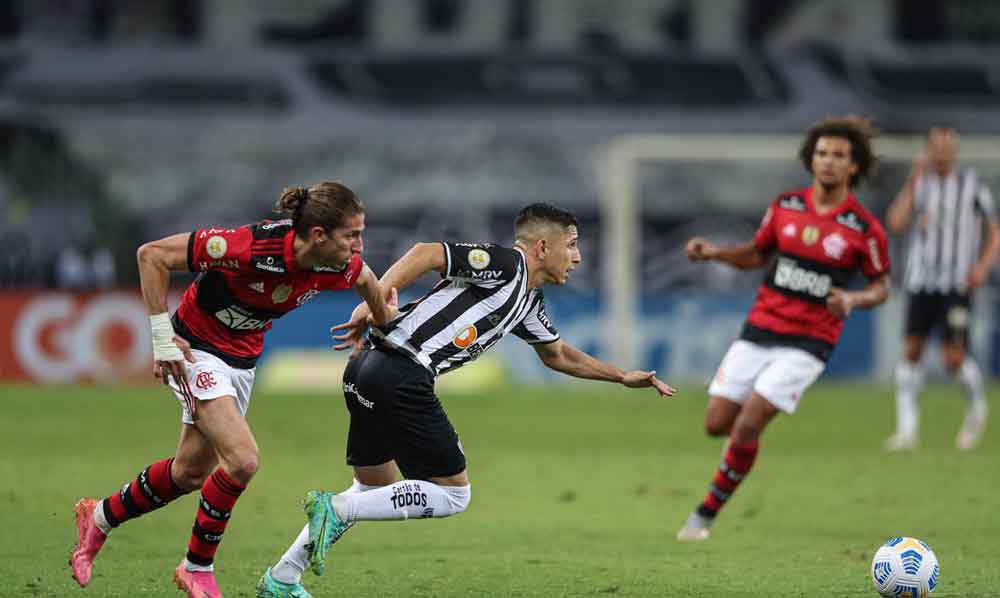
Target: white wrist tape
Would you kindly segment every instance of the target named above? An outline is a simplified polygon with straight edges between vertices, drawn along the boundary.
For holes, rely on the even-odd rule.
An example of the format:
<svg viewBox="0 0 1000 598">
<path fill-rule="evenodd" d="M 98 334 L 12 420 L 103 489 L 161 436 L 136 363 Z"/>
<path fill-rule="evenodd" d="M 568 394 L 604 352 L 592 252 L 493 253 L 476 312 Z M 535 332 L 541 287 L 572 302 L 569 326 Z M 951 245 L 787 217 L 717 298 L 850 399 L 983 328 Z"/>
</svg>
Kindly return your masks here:
<svg viewBox="0 0 1000 598">
<path fill-rule="evenodd" d="M 153 356 L 155 361 L 182 361 L 184 357 L 182 352 L 173 341 L 175 332 L 170 321 L 170 317 L 167 311 L 159 314 L 151 315 L 150 320 L 152 335 Z"/>
</svg>

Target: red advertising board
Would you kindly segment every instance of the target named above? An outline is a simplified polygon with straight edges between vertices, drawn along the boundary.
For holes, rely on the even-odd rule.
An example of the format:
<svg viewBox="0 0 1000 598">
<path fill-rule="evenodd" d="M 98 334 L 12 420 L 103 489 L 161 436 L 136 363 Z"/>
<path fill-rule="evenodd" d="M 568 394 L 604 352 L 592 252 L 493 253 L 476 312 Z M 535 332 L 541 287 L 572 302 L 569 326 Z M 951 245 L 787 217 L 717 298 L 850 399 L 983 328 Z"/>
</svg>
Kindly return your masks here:
<svg viewBox="0 0 1000 598">
<path fill-rule="evenodd" d="M 152 355 L 148 314 L 140 293 L 123 291 L 86 294 L 47 292 L 0 292 L 0 379 L 54 383 L 117 381 L 125 379 L 148 379 L 152 381 Z"/>
</svg>

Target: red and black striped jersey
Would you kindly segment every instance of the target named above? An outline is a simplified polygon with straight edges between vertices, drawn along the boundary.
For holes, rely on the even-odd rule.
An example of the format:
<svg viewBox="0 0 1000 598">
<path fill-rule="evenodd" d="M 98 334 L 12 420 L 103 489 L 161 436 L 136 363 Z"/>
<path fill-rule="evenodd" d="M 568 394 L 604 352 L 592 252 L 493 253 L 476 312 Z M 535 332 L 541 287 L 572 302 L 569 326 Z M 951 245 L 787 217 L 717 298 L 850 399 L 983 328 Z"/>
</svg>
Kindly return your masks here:
<svg viewBox="0 0 1000 598">
<path fill-rule="evenodd" d="M 832 287 L 846 287 L 854 274 L 859 270 L 871 280 L 889 272 L 888 241 L 881 223 L 852 195 L 831 211 L 821 214 L 816 212 L 812 199 L 812 188 L 781 193 L 771 204 L 754 238 L 755 247 L 769 254 L 775 254 L 748 317 L 742 338 L 755 342 L 799 346 L 824 359 L 828 358 L 841 333 L 843 322 L 826 308 L 826 299 Z"/>
<path fill-rule="evenodd" d="M 218 356 L 234 367 L 252 368 L 263 349 L 264 335 L 274 320 L 303 304 L 321 291 L 351 288 L 363 268 L 363 259 L 356 253 L 343 268 L 319 266 L 306 270 L 299 269 L 293 254 L 294 233 L 290 219 L 266 220 L 237 228 L 213 228 L 194 230 L 189 239 L 187 257 L 189 270 L 201 273 L 186 290 L 173 319 L 175 330 L 196 348 Z"/>
</svg>

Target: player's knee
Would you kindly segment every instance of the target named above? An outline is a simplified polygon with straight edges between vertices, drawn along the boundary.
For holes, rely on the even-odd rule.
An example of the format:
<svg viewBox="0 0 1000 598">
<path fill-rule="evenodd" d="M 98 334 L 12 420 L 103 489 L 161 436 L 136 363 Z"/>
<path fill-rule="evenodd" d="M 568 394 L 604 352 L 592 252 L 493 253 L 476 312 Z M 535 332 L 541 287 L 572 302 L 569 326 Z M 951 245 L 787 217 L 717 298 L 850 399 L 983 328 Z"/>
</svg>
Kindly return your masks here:
<svg viewBox="0 0 1000 598">
<path fill-rule="evenodd" d="M 741 443 L 747 443 L 758 439 L 763 428 L 763 426 L 748 418 L 738 420 L 734 423 L 731 436 L 734 442 Z"/>
<path fill-rule="evenodd" d="M 451 509 L 451 515 L 462 513 L 467 509 L 471 499 L 471 485 L 463 486 L 444 486 L 442 487 L 448 496 L 448 502 Z"/>
<path fill-rule="evenodd" d="M 705 424 L 706 435 L 713 437 L 719 437 L 728 435 L 730 433 L 732 426 L 732 422 L 722 418 L 707 417 Z"/>
<path fill-rule="evenodd" d="M 955 375 L 960 368 L 964 360 L 964 355 L 957 353 L 945 352 L 943 355 L 943 364 L 950 374 Z"/>
<path fill-rule="evenodd" d="M 171 472 L 171 477 L 175 485 L 182 490 L 189 492 L 200 489 L 214 469 L 194 466 L 179 466 L 175 464 Z"/>
<path fill-rule="evenodd" d="M 227 463 L 227 473 L 237 481 L 243 484 L 249 483 L 259 468 L 259 453 L 256 451 L 249 451 L 238 455 Z"/>
</svg>

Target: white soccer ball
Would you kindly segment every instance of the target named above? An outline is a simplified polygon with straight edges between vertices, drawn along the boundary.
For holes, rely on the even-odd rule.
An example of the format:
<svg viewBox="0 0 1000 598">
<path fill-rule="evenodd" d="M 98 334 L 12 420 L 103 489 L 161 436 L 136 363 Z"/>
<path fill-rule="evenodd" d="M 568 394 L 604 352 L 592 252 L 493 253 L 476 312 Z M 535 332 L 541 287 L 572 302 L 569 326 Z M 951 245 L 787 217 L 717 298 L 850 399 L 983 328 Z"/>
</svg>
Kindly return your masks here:
<svg viewBox="0 0 1000 598">
<path fill-rule="evenodd" d="M 890 540 L 880 547 L 874 556 L 871 567 L 872 579 L 879 594 L 884 597 L 909 598 L 924 598 L 933 592 L 939 581 L 939 564 L 936 556 L 927 544 L 919 540 L 908 537 L 897 537 Z"/>
</svg>

